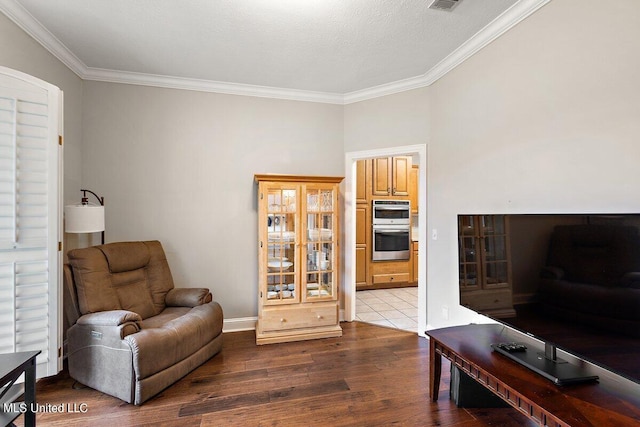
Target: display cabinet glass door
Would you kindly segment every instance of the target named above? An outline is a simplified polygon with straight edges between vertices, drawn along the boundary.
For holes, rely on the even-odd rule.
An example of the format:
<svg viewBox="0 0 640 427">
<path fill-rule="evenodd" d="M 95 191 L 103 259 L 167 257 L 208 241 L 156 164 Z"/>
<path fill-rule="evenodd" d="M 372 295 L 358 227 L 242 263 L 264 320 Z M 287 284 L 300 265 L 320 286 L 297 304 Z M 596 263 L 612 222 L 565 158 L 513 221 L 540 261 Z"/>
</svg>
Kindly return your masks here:
<svg viewBox="0 0 640 427">
<path fill-rule="evenodd" d="M 309 185 L 305 186 L 304 196 L 306 211 L 303 222 L 305 232 L 302 237 L 304 242 L 302 258 L 305 262 L 303 283 L 304 287 L 303 301 L 328 300 L 333 300 L 337 298 L 336 294 L 337 290 L 336 281 L 337 270 L 336 223 L 337 195 L 333 188 L 320 185 Z"/>
<path fill-rule="evenodd" d="M 477 230 L 477 224 L 476 217 L 472 215 L 458 216 L 459 224 L 458 223 L 459 238 L 459 279 L 460 289 L 465 291 L 479 289 L 479 259 L 478 255 L 479 249 L 479 233 Z"/>
<path fill-rule="evenodd" d="M 299 204 L 297 186 L 283 187 L 269 188 L 266 193 L 267 201 L 267 218 L 265 226 L 267 227 L 267 249 L 266 290 L 263 290 L 263 299 L 267 305 L 300 302 L 299 284 L 297 279 L 298 265 L 297 236 Z"/>
<path fill-rule="evenodd" d="M 508 268 L 507 239 L 505 224 L 505 217 L 502 215 L 485 215 L 478 217 L 481 222 L 482 231 L 483 255 L 483 279 L 486 288 L 499 287 L 507 286 L 509 281 Z"/>
<path fill-rule="evenodd" d="M 508 239 L 504 215 L 460 215 L 459 220 L 459 276 L 460 290 L 465 291 L 509 286 L 509 278 Z"/>
</svg>

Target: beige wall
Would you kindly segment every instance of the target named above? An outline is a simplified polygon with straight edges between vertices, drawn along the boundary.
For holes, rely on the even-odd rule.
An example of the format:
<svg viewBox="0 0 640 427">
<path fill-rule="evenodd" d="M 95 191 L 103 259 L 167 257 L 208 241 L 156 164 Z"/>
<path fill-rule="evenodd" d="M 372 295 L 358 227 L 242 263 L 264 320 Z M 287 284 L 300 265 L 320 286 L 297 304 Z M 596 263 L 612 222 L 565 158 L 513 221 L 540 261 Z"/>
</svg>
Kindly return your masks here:
<svg viewBox="0 0 640 427">
<path fill-rule="evenodd" d="M 440 239 L 431 242 L 428 254 L 428 323 L 434 327 L 474 320 L 474 316 L 458 305 L 456 253 L 456 213 L 640 211 L 640 201 L 635 183 L 639 181 L 640 137 L 640 55 L 639 3 L 634 0 L 624 0 L 605 5 L 598 1 L 562 0 L 551 2 L 433 85 L 430 92 L 432 133 L 429 149 L 429 228 L 438 228 Z M 451 317 L 448 321 L 442 317 L 442 306 L 448 306 Z"/>
<path fill-rule="evenodd" d="M 344 109 L 344 136 L 345 152 L 365 151 L 375 149 L 422 144 L 428 144 L 430 129 L 428 95 L 430 88 L 421 88 L 375 99 L 346 105 Z"/>
<path fill-rule="evenodd" d="M 635 0 L 620 0 L 606 5 L 594 0 L 554 0 L 429 87 L 345 106 L 319 104 L 91 82 L 84 83 L 13 24 L 0 14 L 0 64 L 30 73 L 59 86 L 65 93 L 65 188 L 67 200 L 73 200 L 80 183 L 107 197 L 107 241 L 157 238 L 164 241 L 178 285 L 209 285 L 225 308 L 225 318 L 256 316 L 256 214 L 254 172 L 344 174 L 344 152 L 428 143 L 427 183 L 428 223 L 421 229 L 425 239 L 435 227 L 440 238 L 428 241 L 427 296 L 429 327 L 437 327 L 477 320 L 475 315 L 458 306 L 456 222 L 457 213 L 493 212 L 640 211 L 635 182 L 639 182 L 640 88 L 640 46 L 639 3 Z M 448 308 L 449 319 L 444 319 L 442 307 Z"/>
<path fill-rule="evenodd" d="M 7 18 L 0 13 L 0 65 L 26 72 L 60 87 L 64 93 L 65 158 L 64 177 L 65 204 L 79 202 L 81 188 L 88 188 L 106 198 L 106 241 L 158 239 L 163 242 L 178 286 L 209 286 L 225 309 L 225 318 L 253 317 L 257 312 L 257 245 L 256 186 L 253 181 L 254 173 L 344 175 L 343 117 L 342 106 L 165 89 L 83 81 L 39 44 Z M 66 249 L 100 243 L 97 235 L 66 235 Z"/>
<path fill-rule="evenodd" d="M 56 86 L 64 92 L 64 160 L 65 164 L 64 179 L 65 201 L 79 201 L 80 178 L 82 117 L 82 91 L 83 83 L 81 79 L 67 67 L 11 21 L 4 14 L 0 13 L 0 65 L 32 75 Z"/>
<path fill-rule="evenodd" d="M 64 104 L 63 108 L 64 120 L 64 160 L 63 187 L 65 204 L 80 202 L 82 152 L 81 148 L 82 118 L 82 98 L 83 82 L 78 76 L 11 21 L 4 14 L 0 13 L 0 65 L 32 75 L 56 86 L 63 91 Z M 84 245 L 91 242 L 92 235 L 66 234 L 64 244 L 67 249 Z"/>
<path fill-rule="evenodd" d="M 84 177 L 86 185 L 103 195 L 106 201 L 106 241 L 157 239 L 163 242 L 177 286 L 207 286 L 224 308 L 226 319 L 257 316 L 257 187 L 253 180 L 254 173 L 344 175 L 343 119 L 342 106 L 106 83 L 85 82 L 83 134 Z"/>
<path fill-rule="evenodd" d="M 421 228 L 421 236 L 430 237 L 432 228 L 438 230 L 438 240 L 427 240 L 427 318 L 428 328 L 483 320 L 458 305 L 456 217 L 457 213 L 610 212 L 640 211 L 640 200 L 637 196 L 636 183 L 640 181 L 640 169 L 637 165 L 640 154 L 640 78 L 640 24 L 640 3 L 634 0 L 622 0 L 605 6 L 594 0 L 555 0 L 509 31 L 428 88 L 345 106 L 345 148 L 347 152 L 406 144 L 407 135 L 425 139 L 428 146 L 427 197 L 427 226 Z M 420 117 L 393 117 L 394 112 L 417 112 Z"/>
</svg>

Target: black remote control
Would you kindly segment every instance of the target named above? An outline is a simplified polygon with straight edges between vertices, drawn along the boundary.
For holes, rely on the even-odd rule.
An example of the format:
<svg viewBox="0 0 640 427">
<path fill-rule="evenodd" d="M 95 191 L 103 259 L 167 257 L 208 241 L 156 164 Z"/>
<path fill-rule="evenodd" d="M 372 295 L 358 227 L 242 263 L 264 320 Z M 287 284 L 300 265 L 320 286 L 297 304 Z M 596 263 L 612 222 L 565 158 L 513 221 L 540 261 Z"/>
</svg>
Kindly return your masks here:
<svg viewBox="0 0 640 427">
<path fill-rule="evenodd" d="M 507 352 L 511 353 L 518 352 L 522 352 L 526 351 L 527 347 L 525 345 L 521 343 L 512 342 L 508 342 L 506 343 L 501 343 L 497 344 L 497 347 Z"/>
</svg>

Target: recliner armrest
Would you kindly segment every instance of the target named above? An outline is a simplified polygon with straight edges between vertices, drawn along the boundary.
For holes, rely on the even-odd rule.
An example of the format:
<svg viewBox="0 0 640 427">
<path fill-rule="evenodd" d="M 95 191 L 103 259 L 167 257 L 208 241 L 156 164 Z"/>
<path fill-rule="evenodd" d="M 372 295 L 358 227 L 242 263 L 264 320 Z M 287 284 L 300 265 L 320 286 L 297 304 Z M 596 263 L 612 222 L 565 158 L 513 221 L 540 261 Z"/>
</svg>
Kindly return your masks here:
<svg viewBox="0 0 640 427">
<path fill-rule="evenodd" d="M 545 266 L 541 269 L 540 276 L 541 278 L 546 279 L 551 279 L 558 280 L 563 278 L 565 274 L 564 270 L 562 268 L 550 266 Z"/>
<path fill-rule="evenodd" d="M 141 330 L 141 325 L 142 319 L 139 314 L 125 310 L 113 310 L 86 314 L 82 316 L 77 320 L 76 324 L 80 326 L 89 327 L 96 330 L 95 332 L 100 334 L 107 333 L 111 335 L 110 329 L 119 334 L 121 339 L 127 336 L 135 333 Z"/>
<path fill-rule="evenodd" d="M 626 272 L 622 277 L 620 281 L 620 286 L 630 288 L 636 289 L 640 289 L 640 272 Z"/>
<path fill-rule="evenodd" d="M 165 303 L 167 306 L 178 307 L 194 307 L 211 302 L 213 298 L 209 290 L 205 288 L 173 288 L 166 294 Z"/>
<path fill-rule="evenodd" d="M 141 322 L 142 320 L 139 314 L 126 310 L 110 310 L 112 311 L 107 311 L 85 314 L 78 319 L 77 323 L 83 325 L 110 326 L 118 326 L 124 323 L 131 322 Z"/>
</svg>

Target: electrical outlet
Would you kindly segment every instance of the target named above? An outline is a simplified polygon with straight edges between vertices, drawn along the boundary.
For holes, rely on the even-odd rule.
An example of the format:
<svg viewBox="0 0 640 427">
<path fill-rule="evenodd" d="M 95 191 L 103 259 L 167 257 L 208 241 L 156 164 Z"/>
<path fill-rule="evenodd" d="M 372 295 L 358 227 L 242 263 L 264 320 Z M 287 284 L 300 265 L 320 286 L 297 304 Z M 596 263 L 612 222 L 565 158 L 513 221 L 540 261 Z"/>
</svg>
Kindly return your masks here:
<svg viewBox="0 0 640 427">
<path fill-rule="evenodd" d="M 432 229 L 432 240 L 437 240 L 438 238 L 438 236 L 437 229 Z"/>
<path fill-rule="evenodd" d="M 449 311 L 448 306 L 442 306 L 442 316 L 444 320 L 448 320 L 449 318 Z"/>
</svg>

